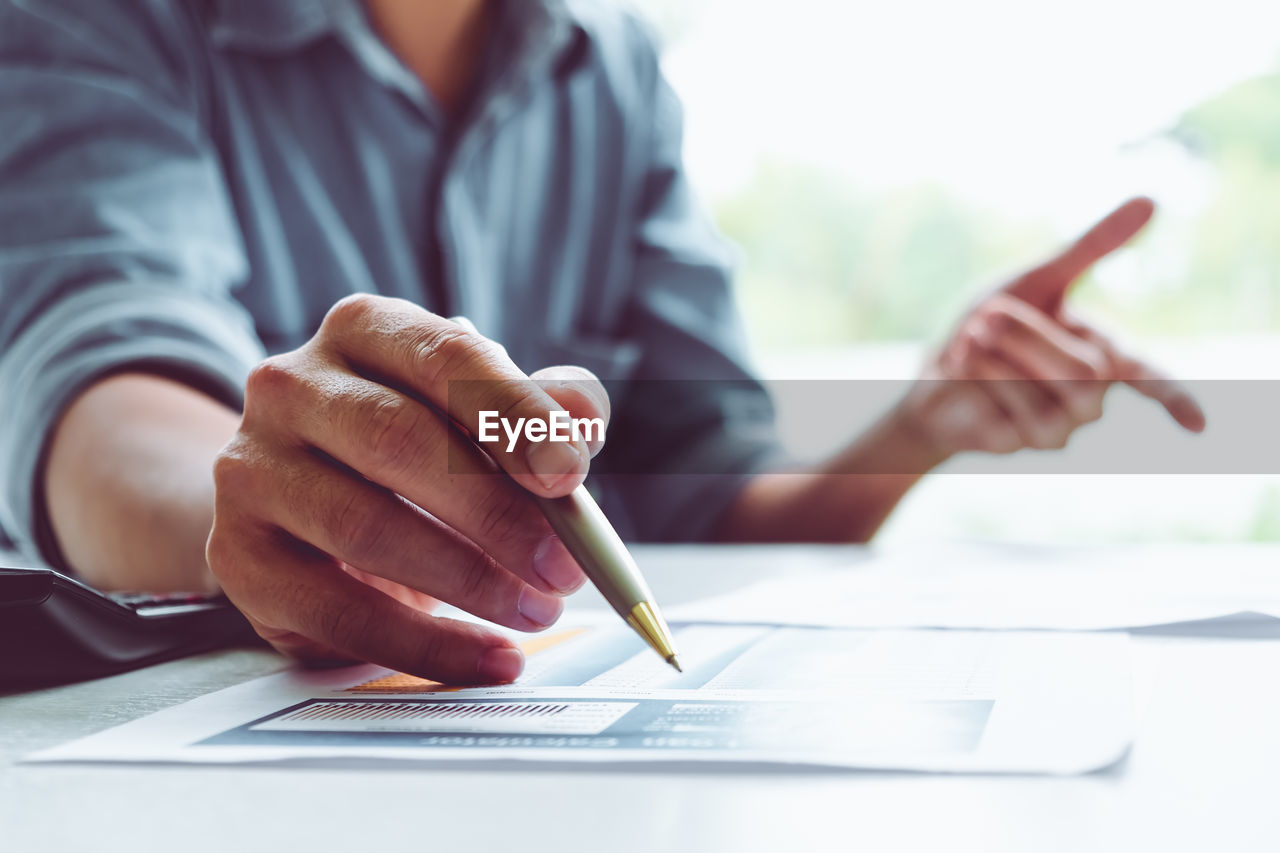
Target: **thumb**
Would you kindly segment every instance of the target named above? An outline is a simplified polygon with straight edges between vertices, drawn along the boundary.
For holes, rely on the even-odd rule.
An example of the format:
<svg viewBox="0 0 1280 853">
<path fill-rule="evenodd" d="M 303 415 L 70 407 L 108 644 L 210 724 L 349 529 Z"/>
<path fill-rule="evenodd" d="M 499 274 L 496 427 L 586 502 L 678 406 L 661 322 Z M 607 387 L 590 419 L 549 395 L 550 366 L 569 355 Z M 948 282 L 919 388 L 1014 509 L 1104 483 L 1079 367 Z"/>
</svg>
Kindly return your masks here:
<svg viewBox="0 0 1280 853">
<path fill-rule="evenodd" d="M 576 366 L 561 365 L 549 367 L 534 372 L 531 376 L 545 392 L 569 412 L 572 419 L 600 419 L 606 428 L 610 419 L 611 411 L 609 396 L 602 382 L 589 370 Z M 588 428 L 585 437 L 588 452 L 593 458 L 604 446 L 604 429 Z"/>
<path fill-rule="evenodd" d="M 1155 204 L 1150 198 L 1138 197 L 1125 202 L 1097 223 L 1063 252 L 1045 264 L 1030 271 L 1006 286 L 1006 292 L 1053 316 L 1059 313 L 1066 295 L 1073 283 L 1099 260 L 1127 243 L 1144 227 L 1154 214 Z"/>
</svg>

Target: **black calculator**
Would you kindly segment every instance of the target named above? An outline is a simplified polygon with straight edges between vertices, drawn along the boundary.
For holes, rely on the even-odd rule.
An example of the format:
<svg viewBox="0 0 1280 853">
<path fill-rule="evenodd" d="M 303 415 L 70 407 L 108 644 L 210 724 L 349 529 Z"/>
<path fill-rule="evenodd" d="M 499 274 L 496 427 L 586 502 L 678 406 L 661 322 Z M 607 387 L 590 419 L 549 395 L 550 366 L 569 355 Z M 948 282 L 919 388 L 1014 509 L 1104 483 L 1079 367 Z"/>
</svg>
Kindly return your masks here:
<svg viewBox="0 0 1280 853">
<path fill-rule="evenodd" d="M 104 676 L 215 648 L 260 642 L 242 615 L 221 595 L 186 593 L 156 595 L 136 593 L 102 593 L 70 577 L 48 568 L 0 568 L 0 689 L 57 684 Z"/>
</svg>

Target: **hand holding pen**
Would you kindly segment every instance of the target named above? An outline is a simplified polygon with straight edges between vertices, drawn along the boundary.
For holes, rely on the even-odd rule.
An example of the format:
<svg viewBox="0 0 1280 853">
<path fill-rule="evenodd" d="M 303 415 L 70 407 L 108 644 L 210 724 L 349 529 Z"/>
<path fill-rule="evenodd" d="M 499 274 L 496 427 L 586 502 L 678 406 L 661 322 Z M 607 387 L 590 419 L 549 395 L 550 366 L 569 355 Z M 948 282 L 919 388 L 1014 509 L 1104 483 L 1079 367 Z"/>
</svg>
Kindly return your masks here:
<svg viewBox="0 0 1280 853">
<path fill-rule="evenodd" d="M 484 627 L 430 615 L 437 598 L 502 626 L 527 631 L 544 629 L 561 616 L 564 596 L 584 583 L 583 571 L 533 499 L 565 498 L 581 486 L 598 443 L 525 441 L 481 450 L 449 421 L 475 426 L 480 409 L 498 410 L 503 416 L 545 418 L 563 408 L 576 417 L 609 418 L 607 397 L 598 381 L 582 368 L 553 368 L 527 377 L 497 344 L 406 301 L 361 295 L 342 300 L 330 311 L 316 335 L 303 348 L 265 360 L 249 377 L 241 426 L 215 462 L 215 519 L 207 550 L 208 563 L 227 594 L 263 636 L 280 650 L 306 660 L 360 659 L 451 684 L 505 682 L 518 677 L 524 659 L 511 640 Z M 454 379 L 482 380 L 488 394 L 449 393 Z"/>
</svg>

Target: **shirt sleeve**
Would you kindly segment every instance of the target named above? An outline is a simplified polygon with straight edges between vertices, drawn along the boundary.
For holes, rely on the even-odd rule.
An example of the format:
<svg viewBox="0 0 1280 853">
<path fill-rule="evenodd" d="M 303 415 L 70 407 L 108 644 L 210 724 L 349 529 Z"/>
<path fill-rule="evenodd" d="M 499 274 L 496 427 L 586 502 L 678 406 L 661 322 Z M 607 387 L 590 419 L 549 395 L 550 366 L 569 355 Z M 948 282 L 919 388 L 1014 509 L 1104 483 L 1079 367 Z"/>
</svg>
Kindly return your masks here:
<svg viewBox="0 0 1280 853">
<path fill-rule="evenodd" d="M 175 375 L 237 406 L 246 374 L 263 354 L 251 321 L 229 292 L 245 275 L 247 262 L 216 159 L 203 133 L 191 45 L 183 51 L 184 4 L 50 2 L 0 0 L 0 195 L 0 401 L 0 527 L 28 553 L 49 545 L 41 515 L 38 476 L 45 445 L 62 411 L 79 391 L 104 375 L 130 368 Z"/>
<path fill-rule="evenodd" d="M 776 435 L 774 407 L 768 393 L 749 367 L 745 334 L 732 291 L 732 270 L 736 253 L 698 202 L 685 172 L 682 156 L 682 106 L 662 72 L 651 39 L 643 37 L 643 63 L 651 72 L 650 96 L 645 119 L 652 131 L 634 244 L 635 266 L 633 289 L 623 334 L 641 344 L 639 362 L 617 401 L 606 447 L 597 466 L 614 489 L 633 538 L 666 541 L 696 541 L 711 538 L 722 516 L 747 481 L 761 471 L 786 463 Z"/>
</svg>

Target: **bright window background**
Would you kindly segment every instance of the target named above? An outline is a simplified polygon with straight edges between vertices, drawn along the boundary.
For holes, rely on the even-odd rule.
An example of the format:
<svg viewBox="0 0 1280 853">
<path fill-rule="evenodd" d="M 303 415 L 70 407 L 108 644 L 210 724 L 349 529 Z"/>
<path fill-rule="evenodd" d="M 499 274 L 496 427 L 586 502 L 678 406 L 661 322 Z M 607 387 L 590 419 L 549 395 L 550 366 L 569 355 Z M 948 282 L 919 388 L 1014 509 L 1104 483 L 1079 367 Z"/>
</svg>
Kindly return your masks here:
<svg viewBox="0 0 1280 853">
<path fill-rule="evenodd" d="M 1075 305 L 1176 375 L 1189 378 L 1280 378 L 1280 4 L 1236 0 L 1181 5 L 1155 0 L 1086 0 L 1048 5 L 1004 0 L 853 2 L 826 0 L 638 0 L 665 40 L 664 69 L 686 103 L 686 160 L 690 173 L 724 231 L 742 248 L 739 293 L 762 371 L 769 377 L 908 377 L 969 303 L 1012 273 L 1046 256 L 1130 194 L 1148 194 L 1160 204 L 1157 220 L 1134 248 L 1099 266 L 1073 296 Z M 885 540 L 968 536 L 1039 541 L 1280 539 L 1280 477 L 1022 477 L 934 476 L 912 494 L 884 531 Z M 1108 418 L 1142 418 L 1163 435 L 1177 427 L 1123 388 L 1108 398 Z M 857 427 L 832 431 L 833 443 Z"/>
</svg>

